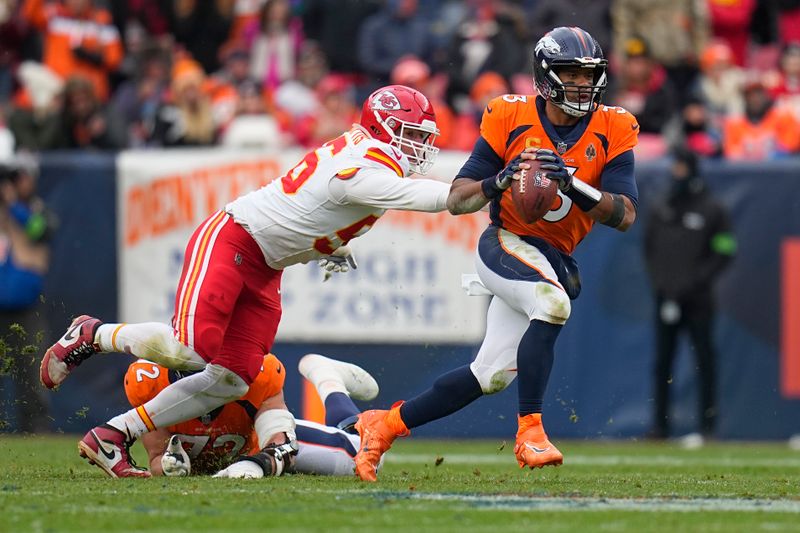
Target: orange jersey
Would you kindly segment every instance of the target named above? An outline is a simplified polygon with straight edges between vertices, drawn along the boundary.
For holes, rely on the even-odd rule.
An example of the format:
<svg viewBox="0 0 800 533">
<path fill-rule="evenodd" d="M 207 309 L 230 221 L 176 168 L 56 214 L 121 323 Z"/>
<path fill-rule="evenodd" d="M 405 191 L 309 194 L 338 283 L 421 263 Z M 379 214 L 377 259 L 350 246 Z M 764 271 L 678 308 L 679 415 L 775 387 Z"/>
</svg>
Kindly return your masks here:
<svg viewBox="0 0 800 533">
<path fill-rule="evenodd" d="M 265 400 L 277 394 L 282 390 L 285 378 L 285 372 L 282 363 L 272 354 L 265 356 L 260 371 L 245 396 L 203 416 L 166 428 L 171 434 L 179 434 L 191 458 L 193 470 L 202 471 L 212 471 L 225 460 L 259 448 L 254 431 L 254 417 Z M 124 381 L 126 394 L 131 405 L 137 407 L 150 400 L 177 378 L 174 372 L 149 361 L 139 359 L 129 366 Z"/>
<path fill-rule="evenodd" d="M 22 15 L 44 34 L 43 53 L 42 62 L 64 79 L 74 75 L 79 75 L 90 80 L 94 86 L 100 99 L 106 101 L 109 95 L 108 76 L 118 68 L 124 57 L 124 48 L 118 31 L 113 24 L 111 15 L 106 9 L 91 7 L 83 16 L 75 16 L 63 3 L 41 0 L 26 0 L 22 10 Z M 73 51 L 79 47 L 98 55 L 103 60 L 100 65 L 80 59 Z"/>
<path fill-rule="evenodd" d="M 481 137 L 502 160 L 504 166 L 529 147 L 550 149 L 561 155 L 568 169 L 584 182 L 601 190 L 601 175 L 607 163 L 619 155 L 632 150 L 637 142 L 639 127 L 635 117 L 622 108 L 603 105 L 582 120 L 563 141 L 554 142 L 553 138 L 559 139 L 553 127 L 544 117 L 544 101 L 533 96 L 505 95 L 491 100 L 484 112 L 480 129 Z M 528 225 L 515 211 L 510 189 L 491 205 L 492 222 L 518 235 L 538 237 L 569 255 L 592 228 L 594 220 L 560 193 L 549 213 L 542 219 Z M 475 179 L 488 177 L 464 175 Z M 577 140 L 571 137 L 579 134 Z"/>
</svg>

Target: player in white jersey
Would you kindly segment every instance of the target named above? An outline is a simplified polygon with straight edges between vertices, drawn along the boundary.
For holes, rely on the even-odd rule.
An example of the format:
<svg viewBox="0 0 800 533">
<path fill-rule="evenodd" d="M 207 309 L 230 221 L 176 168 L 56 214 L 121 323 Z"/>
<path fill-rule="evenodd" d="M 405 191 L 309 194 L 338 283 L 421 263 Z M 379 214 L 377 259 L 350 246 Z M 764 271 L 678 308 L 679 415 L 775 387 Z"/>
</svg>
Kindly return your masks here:
<svg viewBox="0 0 800 533">
<path fill-rule="evenodd" d="M 259 371 L 265 353 L 270 351 L 281 315 L 280 284 L 282 268 L 324 257 L 336 266 L 349 256 L 348 241 L 366 232 L 387 209 L 439 212 L 445 209 L 450 185 L 436 181 L 403 179 L 415 172 L 423 175 L 431 168 L 438 150 L 433 144 L 438 132 L 433 108 L 424 94 L 407 87 L 394 85 L 378 89 L 364 103 L 360 120 L 351 130 L 306 155 L 292 170 L 269 185 L 233 201 L 199 226 L 187 245 L 182 273 L 177 290 L 173 323 L 103 324 L 98 319 L 84 315 L 76 318 L 62 338 L 45 352 L 39 373 L 44 386 L 55 389 L 84 359 L 98 352 L 125 352 L 175 370 L 200 371 L 170 384 L 150 400 L 89 431 L 79 443 L 79 453 L 113 477 L 148 477 L 150 473 L 131 464 L 127 449 L 134 440 L 145 433 L 198 417 L 243 396 Z M 285 408 L 265 411 L 274 435 L 294 436 L 294 420 Z"/>
</svg>

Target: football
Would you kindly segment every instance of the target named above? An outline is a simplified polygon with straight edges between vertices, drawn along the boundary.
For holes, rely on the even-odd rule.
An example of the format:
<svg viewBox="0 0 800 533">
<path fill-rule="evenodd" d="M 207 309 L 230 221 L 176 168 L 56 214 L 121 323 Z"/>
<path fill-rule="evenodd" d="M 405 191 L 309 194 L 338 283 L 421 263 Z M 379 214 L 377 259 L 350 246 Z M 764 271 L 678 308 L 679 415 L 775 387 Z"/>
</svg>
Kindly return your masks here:
<svg viewBox="0 0 800 533">
<path fill-rule="evenodd" d="M 532 223 L 542 218 L 551 208 L 558 192 L 558 183 L 546 177 L 544 172 L 539 169 L 539 161 L 528 161 L 533 167 L 526 171 L 520 171 L 520 180 L 514 180 L 512 186 L 512 197 L 517 212 L 526 223 Z"/>
</svg>

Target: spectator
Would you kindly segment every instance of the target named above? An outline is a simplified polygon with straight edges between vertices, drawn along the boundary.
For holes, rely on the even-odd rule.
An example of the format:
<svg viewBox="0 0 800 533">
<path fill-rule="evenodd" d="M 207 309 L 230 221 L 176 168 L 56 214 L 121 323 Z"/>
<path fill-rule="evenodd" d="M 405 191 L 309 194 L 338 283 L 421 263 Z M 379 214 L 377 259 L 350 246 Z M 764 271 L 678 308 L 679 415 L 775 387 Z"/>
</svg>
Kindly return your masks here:
<svg viewBox="0 0 800 533">
<path fill-rule="evenodd" d="M 304 0 L 303 4 L 304 10 L 302 14 L 303 28 L 306 38 L 315 41 L 326 56 L 326 62 L 335 72 L 350 74 L 359 74 L 363 72 L 359 58 L 360 46 L 358 36 L 364 21 L 379 10 L 383 2 L 379 0 Z"/>
<path fill-rule="evenodd" d="M 452 148 L 451 144 L 453 138 L 454 114 L 442 97 L 443 90 L 441 81 L 441 77 L 435 79 L 431 78 L 431 70 L 425 62 L 413 56 L 406 56 L 399 61 L 392 70 L 390 78 L 392 84 L 404 85 L 415 89 L 426 95 L 433 106 L 436 114 L 436 122 L 440 132 L 435 144 L 442 149 Z"/>
<path fill-rule="evenodd" d="M 722 138 L 721 123 L 712 120 L 710 112 L 700 99 L 696 97 L 691 97 L 682 110 L 679 118 L 668 130 L 665 134 L 669 146 L 684 146 L 692 152 L 705 157 L 719 157 L 722 153 Z"/>
<path fill-rule="evenodd" d="M 318 106 L 314 113 L 308 115 L 301 120 L 296 131 L 296 141 L 305 146 L 317 146 L 340 135 L 351 127 L 353 123 L 357 121 L 360 111 L 355 105 L 354 88 L 345 76 L 338 74 L 330 74 L 320 81 L 316 88 Z"/>
<path fill-rule="evenodd" d="M 603 50 L 606 57 L 611 57 L 612 50 L 610 12 L 611 0 L 537 0 L 528 17 L 530 22 L 532 35 L 543 35 L 555 27 L 566 26 L 577 26 L 589 32 L 597 41 Z"/>
<path fill-rule="evenodd" d="M 11 164 L 0 167 L 0 338 L 6 347 L 6 356 L 10 358 L 3 366 L 10 363 L 9 373 L 15 384 L 15 402 L 18 431 L 35 433 L 47 431 L 49 425 L 46 402 L 39 384 L 36 356 L 40 350 L 39 343 L 44 324 L 40 300 L 44 276 L 49 264 L 48 241 L 53 229 L 53 220 L 35 193 L 35 175 L 23 165 Z M 4 413 L 0 419 L 8 419 Z"/>
<path fill-rule="evenodd" d="M 800 124 L 790 110 L 776 106 L 760 79 L 753 79 L 744 88 L 745 109 L 743 114 L 729 117 L 724 121 L 723 134 L 724 157 L 731 159 L 758 160 L 766 160 L 797 152 L 800 148 Z"/>
<path fill-rule="evenodd" d="M 203 91 L 203 84 L 207 80 L 200 64 L 193 60 L 184 58 L 177 61 L 173 67 L 170 98 L 157 109 L 155 121 L 149 141 L 158 146 L 170 147 L 183 146 L 207 146 L 214 143 L 216 135 L 211 98 Z"/>
<path fill-rule="evenodd" d="M 67 80 L 64 90 L 63 105 L 61 112 L 61 127 L 60 136 L 56 141 L 54 148 L 117 150 L 127 147 L 127 137 L 126 126 L 120 117 L 110 108 L 101 102 L 95 92 L 95 88 L 90 81 L 79 76 L 73 76 Z"/>
<path fill-rule="evenodd" d="M 619 65 L 623 61 L 626 42 L 635 37 L 646 38 L 653 59 L 665 67 L 680 100 L 692 82 L 697 71 L 697 60 L 707 41 L 710 29 L 706 2 L 698 0 L 677 0 L 673 1 L 653 0 L 613 0 L 611 10 L 614 38 L 615 62 Z"/>
<path fill-rule="evenodd" d="M 800 0 L 777 0 L 778 14 L 778 27 L 780 43 L 784 44 L 792 42 L 800 42 Z"/>
<path fill-rule="evenodd" d="M 770 95 L 775 99 L 778 105 L 782 105 L 791 109 L 800 120 L 800 41 L 788 43 L 784 46 L 780 57 L 779 66 L 779 70 L 766 77 Z"/>
<path fill-rule="evenodd" d="M 706 46 L 700 58 L 701 71 L 692 90 L 692 95 L 698 99 L 707 107 L 713 122 L 720 127 L 724 117 L 734 114 L 741 114 L 744 108 L 742 89 L 744 78 L 743 72 L 734 64 L 733 54 L 729 46 L 723 41 L 713 41 Z"/>
<path fill-rule="evenodd" d="M 621 64 L 621 70 L 614 79 L 609 91 L 610 95 L 607 100 L 612 104 L 621 106 L 636 116 L 642 134 L 654 134 L 659 135 L 678 109 L 673 85 L 667 77 L 664 68 L 656 62 L 650 54 L 648 46 L 642 39 L 632 38 L 624 44 L 625 61 Z"/>
<path fill-rule="evenodd" d="M 21 17 L 17 0 L 0 0 L 0 109 L 4 103 L 9 100 L 13 92 L 14 83 L 14 72 L 20 59 L 20 54 L 27 29 Z"/>
<path fill-rule="evenodd" d="M 757 0 L 709 0 L 708 5 L 712 36 L 726 43 L 731 49 L 734 63 L 742 68 L 746 63 L 748 50 L 750 43 L 750 28 L 751 20 L 756 9 Z"/>
<path fill-rule="evenodd" d="M 215 127 L 220 130 L 227 128 L 236 115 L 239 102 L 240 87 L 246 84 L 252 88 L 255 81 L 250 74 L 250 56 L 245 49 L 231 48 L 224 53 L 222 68 L 212 75 L 205 84 L 204 89 L 209 95 L 211 99 Z"/>
<path fill-rule="evenodd" d="M 736 241 L 731 232 L 728 213 L 722 205 L 709 194 L 699 173 L 697 157 L 687 149 L 679 149 L 672 164 L 672 180 L 668 195 L 654 206 L 646 224 L 644 242 L 646 264 L 654 288 L 656 303 L 656 343 L 654 424 L 651 436 L 658 438 L 669 437 L 670 423 L 669 411 L 671 372 L 678 335 L 683 331 L 688 332 L 697 367 L 700 397 L 698 419 L 702 436 L 693 440 L 700 443 L 713 435 L 717 418 L 716 387 L 716 356 L 713 342 L 714 304 L 713 286 L 736 252 Z"/>
<path fill-rule="evenodd" d="M 236 115 L 222 135 L 222 144 L 225 146 L 251 148 L 281 147 L 289 144 L 289 140 L 280 132 L 277 120 L 268 111 L 262 89 L 256 82 L 250 81 L 239 84 Z"/>
<path fill-rule="evenodd" d="M 295 77 L 295 65 L 303 39 L 300 20 L 291 16 L 291 7 L 288 0 L 267 0 L 260 9 L 257 25 L 245 29 L 245 45 L 250 51 L 250 76 L 261 84 L 270 94 L 285 81 Z"/>
<path fill-rule="evenodd" d="M 176 41 L 184 47 L 186 52 L 199 63 L 205 73 L 213 73 L 220 67 L 219 54 L 223 44 L 228 40 L 234 19 L 233 0 L 171 0 L 169 4 L 171 8 L 169 14 L 171 31 Z"/>
<path fill-rule="evenodd" d="M 456 112 L 460 113 L 469 109 L 469 92 L 477 77 L 485 71 L 495 71 L 509 81 L 515 74 L 528 71 L 530 57 L 526 34 L 524 30 L 525 24 L 524 14 L 517 10 L 512 9 L 506 4 L 489 0 L 475 0 L 471 17 L 462 23 L 450 46 L 448 60 L 448 75 L 450 82 L 448 89 L 447 100 Z"/>
<path fill-rule="evenodd" d="M 429 38 L 429 28 L 427 20 L 418 13 L 418 0 L 388 0 L 382 9 L 365 20 L 358 36 L 358 58 L 362 69 L 369 77 L 369 84 L 374 87 L 388 84 L 392 68 L 403 56 L 412 55 L 426 60 L 430 51 Z"/>
<path fill-rule="evenodd" d="M 116 71 L 123 59 L 124 52 L 118 31 L 112 23 L 109 12 L 101 8 L 95 8 L 91 0 L 25 0 L 23 11 L 25 17 L 43 33 L 44 41 L 43 63 L 64 79 L 74 76 L 80 76 L 90 81 L 99 100 L 105 102 L 110 97 L 109 77 L 112 72 Z"/>
<path fill-rule="evenodd" d="M 9 129 L 13 132 L 18 150 L 29 151 L 36 151 L 53 149 L 58 145 L 61 134 L 60 112 L 62 107 L 62 97 L 63 81 L 45 65 L 28 61 L 21 64 L 17 72 L 21 90 L 9 115 L 8 122 Z"/>
<path fill-rule="evenodd" d="M 165 99 L 169 86 L 169 77 L 170 69 L 168 52 L 159 46 L 145 47 L 139 58 L 133 78 L 122 83 L 115 92 L 113 97 L 112 108 L 124 121 L 127 126 L 130 146 L 139 147 L 146 145 L 148 136 L 147 125 L 151 125 L 155 119 L 155 114 L 161 102 Z"/>
<path fill-rule="evenodd" d="M 470 108 L 460 114 L 455 118 L 454 134 L 449 147 L 454 150 L 471 151 L 480 134 L 479 127 L 483 113 L 488 103 L 494 98 L 509 92 L 508 84 L 504 78 L 495 72 L 487 71 L 478 76 L 470 91 Z"/>
<path fill-rule="evenodd" d="M 319 106 L 315 88 L 328 73 L 328 68 L 324 54 L 317 43 L 313 41 L 306 41 L 302 47 L 297 67 L 297 79 L 288 80 L 279 87 L 274 96 L 274 105 L 282 131 L 294 135 L 295 121 L 314 113 Z"/>
<path fill-rule="evenodd" d="M 137 27 L 134 31 L 141 31 L 149 38 L 155 38 L 159 41 L 167 37 L 169 29 L 169 21 L 168 12 L 164 5 L 165 3 L 159 0 L 136 0 L 132 1 L 113 1 L 108 3 L 114 23 L 126 41 L 128 31 Z"/>
</svg>

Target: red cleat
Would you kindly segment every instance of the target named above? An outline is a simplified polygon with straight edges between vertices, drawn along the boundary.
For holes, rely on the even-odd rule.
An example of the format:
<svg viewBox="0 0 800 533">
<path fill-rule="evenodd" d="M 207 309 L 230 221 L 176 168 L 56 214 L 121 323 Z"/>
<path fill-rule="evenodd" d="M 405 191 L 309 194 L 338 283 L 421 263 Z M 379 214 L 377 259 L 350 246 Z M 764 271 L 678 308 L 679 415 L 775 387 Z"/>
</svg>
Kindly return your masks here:
<svg viewBox="0 0 800 533">
<path fill-rule="evenodd" d="M 130 456 L 129 449 L 133 442 L 126 439 L 124 434 L 120 431 L 107 425 L 103 425 L 90 430 L 78 444 L 79 454 L 88 460 L 90 464 L 96 465 L 113 478 L 130 477 L 151 478 L 150 472 L 137 466 Z"/>
<path fill-rule="evenodd" d="M 86 315 L 82 315 L 74 319 L 64 336 L 47 350 L 40 365 L 40 379 L 43 385 L 49 389 L 53 389 L 62 383 L 74 368 L 80 365 L 83 361 L 99 351 L 99 347 L 94 343 L 94 338 L 97 328 L 102 322 L 98 319 Z"/>
</svg>

